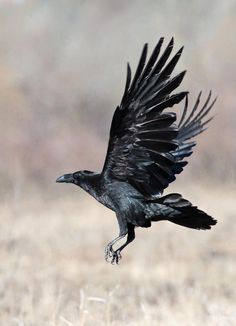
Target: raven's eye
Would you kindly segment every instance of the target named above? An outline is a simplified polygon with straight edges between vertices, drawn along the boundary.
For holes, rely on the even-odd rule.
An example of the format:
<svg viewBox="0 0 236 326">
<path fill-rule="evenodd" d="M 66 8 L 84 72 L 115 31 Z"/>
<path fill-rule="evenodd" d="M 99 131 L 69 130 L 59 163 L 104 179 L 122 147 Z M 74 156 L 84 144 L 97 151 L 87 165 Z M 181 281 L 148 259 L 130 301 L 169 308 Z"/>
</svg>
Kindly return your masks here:
<svg viewBox="0 0 236 326">
<path fill-rule="evenodd" d="M 73 172 L 73 177 L 76 179 L 80 177 L 81 175 L 81 171 L 79 171 L 74 173 Z"/>
</svg>

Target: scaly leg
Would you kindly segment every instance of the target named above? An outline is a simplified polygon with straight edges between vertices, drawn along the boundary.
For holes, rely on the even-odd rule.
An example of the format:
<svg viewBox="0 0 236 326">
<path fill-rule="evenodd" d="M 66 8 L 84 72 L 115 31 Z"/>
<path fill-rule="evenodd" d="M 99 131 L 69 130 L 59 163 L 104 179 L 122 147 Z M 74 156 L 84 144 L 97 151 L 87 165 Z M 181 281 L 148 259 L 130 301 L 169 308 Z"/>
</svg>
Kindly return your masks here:
<svg viewBox="0 0 236 326">
<path fill-rule="evenodd" d="M 113 246 L 116 242 L 125 237 L 128 232 L 128 229 L 126 220 L 119 214 L 117 214 L 117 218 L 119 226 L 120 232 L 119 231 L 119 236 L 117 237 L 108 244 L 105 249 L 105 260 L 108 261 L 106 262 L 111 261 L 112 264 L 116 263 L 116 264 L 118 263 L 120 258 L 120 254 L 116 251 L 113 250 Z"/>
<path fill-rule="evenodd" d="M 113 250 L 113 245 L 118 241 L 124 237 L 125 237 L 126 234 L 121 234 L 123 235 L 120 235 L 113 240 L 109 243 L 108 244 L 105 249 L 105 259 L 108 263 L 111 257 L 111 263 L 114 264 L 114 262 L 118 263 L 118 254 L 117 252 Z"/>
<path fill-rule="evenodd" d="M 130 243 L 135 239 L 135 232 L 134 230 L 135 226 L 131 224 L 126 225 L 128 226 L 128 234 L 126 242 L 118 248 L 115 252 L 117 254 L 118 260 L 115 262 L 118 263 L 121 258 L 122 258 L 121 253 L 122 250 Z"/>
</svg>

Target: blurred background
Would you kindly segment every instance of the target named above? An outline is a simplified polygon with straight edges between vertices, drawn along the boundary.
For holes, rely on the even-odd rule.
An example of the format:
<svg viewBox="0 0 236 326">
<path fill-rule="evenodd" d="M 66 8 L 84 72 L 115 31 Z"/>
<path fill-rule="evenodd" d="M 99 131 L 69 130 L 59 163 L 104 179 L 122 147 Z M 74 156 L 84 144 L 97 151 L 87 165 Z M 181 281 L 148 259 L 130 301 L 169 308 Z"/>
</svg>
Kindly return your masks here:
<svg viewBox="0 0 236 326">
<path fill-rule="evenodd" d="M 216 1 L 158 0 L 138 1 L 88 0 L 0 0 L 0 128 L 1 158 L 0 163 L 1 185 L 0 191 L 2 224 L 0 234 L 2 265 L 0 271 L 2 281 L 0 296 L 2 323 L 18 325 L 93 325 L 96 320 L 105 325 L 198 325 L 202 323 L 212 325 L 234 325 L 236 296 L 231 286 L 235 280 L 235 227 L 230 224 L 234 214 L 236 170 L 236 103 L 235 99 L 236 73 L 236 4 L 234 0 Z M 165 36 L 165 45 L 174 35 L 176 52 L 183 44 L 186 48 L 175 72 L 188 69 L 181 89 L 190 91 L 190 107 L 194 104 L 199 91 L 203 90 L 202 102 L 211 90 L 218 99 L 213 110 L 215 117 L 206 132 L 198 137 L 198 144 L 188 166 L 169 190 L 182 192 L 187 198 L 221 220 L 213 231 L 201 233 L 161 223 L 150 231 L 139 230 L 139 240 L 128 249 L 120 267 L 114 268 L 104 263 L 102 255 L 103 246 L 116 235 L 117 227 L 113 214 L 72 186 L 55 184 L 55 179 L 62 174 L 83 169 L 100 171 L 105 157 L 111 119 L 115 108 L 119 103 L 124 89 L 127 60 L 135 70 L 144 43 L 148 41 L 150 53 L 160 36 Z M 188 296 L 188 314 L 180 308 L 186 301 Z M 153 268 L 150 276 L 145 274 L 147 263 Z M 122 301 L 131 307 L 125 312 L 120 305 Z M 182 249 L 175 248 L 176 243 L 182 243 Z M 182 104 L 174 108 L 181 113 Z M 208 306 L 209 298 L 214 298 L 212 305 Z M 164 299 L 161 303 L 156 295 L 161 295 Z M 140 288 L 141 278 L 146 286 Z M 170 307 L 175 313 L 170 315 Z"/>
</svg>

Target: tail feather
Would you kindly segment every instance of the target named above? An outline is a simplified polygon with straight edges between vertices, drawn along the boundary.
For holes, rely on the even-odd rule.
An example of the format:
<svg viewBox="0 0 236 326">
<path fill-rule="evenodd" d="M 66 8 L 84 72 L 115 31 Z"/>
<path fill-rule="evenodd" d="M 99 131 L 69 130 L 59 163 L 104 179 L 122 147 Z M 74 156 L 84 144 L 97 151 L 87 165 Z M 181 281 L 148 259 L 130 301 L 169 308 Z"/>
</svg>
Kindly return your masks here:
<svg viewBox="0 0 236 326">
<path fill-rule="evenodd" d="M 195 206 L 191 206 L 189 207 L 181 208 L 181 214 L 177 216 L 173 217 L 169 219 L 168 220 L 176 224 L 178 224 L 186 227 L 200 230 L 204 230 L 211 229 L 211 226 L 216 225 L 217 221 L 207 214 L 196 207 Z"/>
<path fill-rule="evenodd" d="M 158 199 L 158 203 L 169 209 L 164 208 L 163 214 L 160 219 L 165 219 L 179 225 L 194 229 L 202 230 L 211 229 L 211 226 L 215 225 L 217 222 L 216 220 L 201 210 L 194 206 L 187 200 L 183 198 L 180 194 L 170 194 Z M 158 220 L 156 216 L 150 219 L 154 221 Z"/>
</svg>

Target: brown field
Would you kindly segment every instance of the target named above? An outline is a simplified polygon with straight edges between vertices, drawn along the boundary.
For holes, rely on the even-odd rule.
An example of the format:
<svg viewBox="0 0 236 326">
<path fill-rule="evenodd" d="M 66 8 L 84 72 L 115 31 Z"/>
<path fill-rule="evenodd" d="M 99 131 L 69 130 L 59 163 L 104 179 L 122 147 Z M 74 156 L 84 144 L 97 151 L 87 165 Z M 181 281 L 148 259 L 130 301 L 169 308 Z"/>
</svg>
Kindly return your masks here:
<svg viewBox="0 0 236 326">
<path fill-rule="evenodd" d="M 149 229 L 136 229 L 136 239 L 125 251 L 120 265 L 114 266 L 104 262 L 103 252 L 105 244 L 115 236 L 117 231 L 117 224 L 113 213 L 95 202 L 92 198 L 83 196 L 81 191 L 71 187 L 65 187 L 66 198 L 62 197 L 58 200 L 40 199 L 36 196 L 30 196 L 31 200 L 17 199 L 10 203 L 6 202 L 1 205 L 0 255 L 1 259 L 0 277 L 1 281 L 0 310 L 0 325 L 70 325 L 114 325 L 232 325 L 236 325 L 236 245 L 235 238 L 236 230 L 234 202 L 235 198 L 235 189 L 224 193 L 219 189 L 198 187 L 194 188 L 185 188 L 184 195 L 218 219 L 218 224 L 210 231 L 197 231 L 183 228 L 167 222 L 156 223 Z"/>
</svg>

